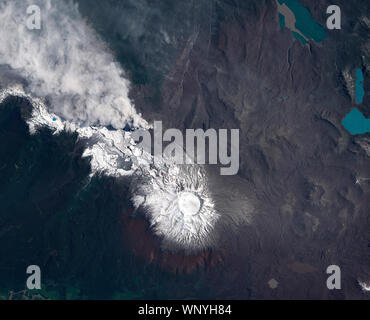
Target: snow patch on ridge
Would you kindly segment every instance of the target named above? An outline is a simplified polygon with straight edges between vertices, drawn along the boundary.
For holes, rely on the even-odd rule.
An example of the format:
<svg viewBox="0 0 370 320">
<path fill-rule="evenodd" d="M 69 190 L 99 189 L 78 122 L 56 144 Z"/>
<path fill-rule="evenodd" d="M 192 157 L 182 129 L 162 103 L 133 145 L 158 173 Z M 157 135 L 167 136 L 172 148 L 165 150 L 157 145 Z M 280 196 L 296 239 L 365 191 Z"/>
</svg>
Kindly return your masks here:
<svg viewBox="0 0 370 320">
<path fill-rule="evenodd" d="M 366 282 L 358 280 L 358 282 L 364 292 L 370 292 L 370 282 Z"/>
</svg>

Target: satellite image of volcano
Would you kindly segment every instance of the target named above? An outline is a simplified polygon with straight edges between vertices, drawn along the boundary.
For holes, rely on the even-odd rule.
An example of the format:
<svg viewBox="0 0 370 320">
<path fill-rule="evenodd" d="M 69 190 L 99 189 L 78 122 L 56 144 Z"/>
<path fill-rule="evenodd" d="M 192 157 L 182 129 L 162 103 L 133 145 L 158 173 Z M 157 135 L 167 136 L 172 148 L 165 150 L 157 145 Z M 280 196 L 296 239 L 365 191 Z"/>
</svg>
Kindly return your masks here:
<svg viewBox="0 0 370 320">
<path fill-rule="evenodd" d="M 370 300 L 370 56 L 370 2 L 366 0 L 126 0 L 0 0 L 0 300 L 48 299 L 57 300 L 104 299 L 195 299 L 256 300 L 285 299 Z M 30 270 L 40 273 L 29 284 Z"/>
</svg>

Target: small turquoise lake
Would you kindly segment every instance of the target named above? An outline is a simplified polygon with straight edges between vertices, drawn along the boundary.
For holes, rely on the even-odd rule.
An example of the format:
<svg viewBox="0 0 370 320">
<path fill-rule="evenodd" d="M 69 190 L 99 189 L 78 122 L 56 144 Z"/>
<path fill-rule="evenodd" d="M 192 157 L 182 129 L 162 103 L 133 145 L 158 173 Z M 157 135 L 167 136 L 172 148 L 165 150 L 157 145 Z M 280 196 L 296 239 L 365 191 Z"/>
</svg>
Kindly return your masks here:
<svg viewBox="0 0 370 320">
<path fill-rule="evenodd" d="M 342 121 L 342 124 L 348 132 L 349 131 L 352 135 L 359 134 L 364 134 L 368 132 L 370 132 L 370 119 L 365 118 L 365 116 L 356 108 L 354 108 L 346 116 Z"/>
</svg>

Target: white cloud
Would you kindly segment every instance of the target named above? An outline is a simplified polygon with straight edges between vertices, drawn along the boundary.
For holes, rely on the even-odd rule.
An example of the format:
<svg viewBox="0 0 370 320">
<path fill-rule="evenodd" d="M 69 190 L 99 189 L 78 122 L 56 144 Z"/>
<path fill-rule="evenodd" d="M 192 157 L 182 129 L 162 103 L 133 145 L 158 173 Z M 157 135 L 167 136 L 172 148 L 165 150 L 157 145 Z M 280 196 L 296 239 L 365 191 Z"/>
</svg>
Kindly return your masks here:
<svg viewBox="0 0 370 320">
<path fill-rule="evenodd" d="M 10 1 L 0 0 L 0 19 L 1 23 L 0 34 L 1 43 L 0 50 L 0 64 L 8 65 L 27 81 L 26 92 L 38 97 L 46 98 L 51 111 L 66 119 L 85 126 L 93 124 L 106 126 L 110 125 L 116 128 L 123 128 L 127 123 L 136 126 L 146 126 L 146 122 L 136 111 L 128 97 L 129 87 L 129 81 L 125 79 L 123 70 L 114 60 L 112 55 L 98 38 L 94 31 L 87 25 L 80 15 L 77 7 L 72 1 L 30 0 L 14 0 Z M 27 17 L 27 7 L 33 4 L 39 5 L 41 12 L 41 30 L 29 30 L 26 25 Z"/>
</svg>

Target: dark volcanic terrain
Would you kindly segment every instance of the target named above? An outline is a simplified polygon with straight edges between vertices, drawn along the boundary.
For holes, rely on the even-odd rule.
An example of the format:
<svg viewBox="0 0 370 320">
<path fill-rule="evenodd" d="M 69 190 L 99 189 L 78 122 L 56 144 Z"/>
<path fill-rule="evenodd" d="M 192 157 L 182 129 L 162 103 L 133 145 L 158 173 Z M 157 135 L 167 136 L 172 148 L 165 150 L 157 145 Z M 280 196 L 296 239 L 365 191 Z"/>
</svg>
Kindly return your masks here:
<svg viewBox="0 0 370 320">
<path fill-rule="evenodd" d="M 369 22 L 370 5 L 368 0 L 336 0 L 342 11 L 342 30 L 326 30 L 327 38 L 321 42 L 309 41 L 305 46 L 286 28 L 280 29 L 276 1 L 218 0 L 183 1 L 136 0 L 99 2 L 87 0 L 77 0 L 81 13 L 106 43 L 125 70 L 132 83 L 130 94 L 138 111 L 149 121 L 162 120 L 166 128 L 240 129 L 240 169 L 237 176 L 221 177 L 215 167 L 208 167 L 212 193 L 219 194 L 222 188 L 233 188 L 235 197 L 228 199 L 232 211 L 246 199 L 253 207 L 252 221 L 232 233 L 225 229 L 225 239 L 216 249 L 203 251 L 191 256 L 161 251 L 159 239 L 155 238 L 141 212 L 133 213 L 128 192 L 129 181 L 98 176 L 88 183 L 88 162 L 81 158 L 83 145 L 74 135 L 63 134 L 56 139 L 46 129 L 36 136 L 29 136 L 24 121 L 29 106 L 22 99 L 8 100 L 1 105 L 0 140 L 6 147 L 0 158 L 0 200 L 5 213 L 0 218 L 0 257 L 7 257 L 7 263 L 0 262 L 0 288 L 22 288 L 23 278 L 19 282 L 14 270 L 21 273 L 30 259 L 42 260 L 49 291 L 58 292 L 57 297 L 73 297 L 122 298 L 297 299 L 369 299 L 369 293 L 361 289 L 359 282 L 370 283 L 370 134 L 351 135 L 340 122 L 355 105 L 352 75 L 357 68 L 363 71 L 365 96 L 362 103 L 355 106 L 370 119 L 369 86 Z M 332 3 L 327 0 L 300 0 L 320 25 L 326 26 L 326 8 Z M 326 268 L 337 264 L 342 270 L 342 290 L 328 290 Z M 51 175 L 39 176 L 46 164 Z M 25 211 L 33 220 L 25 220 Z M 11 110 L 10 116 L 3 110 Z"/>
</svg>

